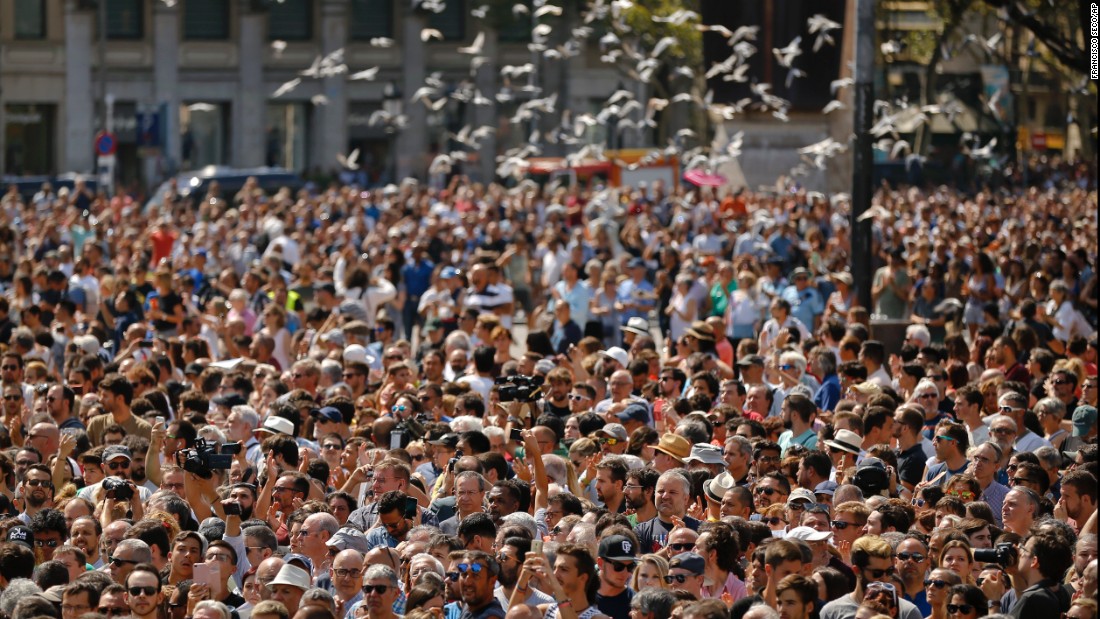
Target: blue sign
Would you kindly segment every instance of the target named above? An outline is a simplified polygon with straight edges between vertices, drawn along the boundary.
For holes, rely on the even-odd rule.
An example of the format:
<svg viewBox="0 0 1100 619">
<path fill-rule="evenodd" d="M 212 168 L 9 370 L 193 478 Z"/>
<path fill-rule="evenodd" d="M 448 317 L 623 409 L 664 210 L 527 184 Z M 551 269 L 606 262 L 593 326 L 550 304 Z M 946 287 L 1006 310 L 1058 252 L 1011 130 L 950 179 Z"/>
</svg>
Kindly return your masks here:
<svg viewBox="0 0 1100 619">
<path fill-rule="evenodd" d="M 137 147 L 154 148 L 158 148 L 162 146 L 162 140 L 161 117 L 159 111 L 138 111 L 136 115 L 137 127 L 136 138 Z"/>
<path fill-rule="evenodd" d="M 117 138 L 113 133 L 101 132 L 97 136 L 95 142 L 95 148 L 98 155 L 103 156 L 107 156 L 115 154 L 117 147 Z"/>
</svg>

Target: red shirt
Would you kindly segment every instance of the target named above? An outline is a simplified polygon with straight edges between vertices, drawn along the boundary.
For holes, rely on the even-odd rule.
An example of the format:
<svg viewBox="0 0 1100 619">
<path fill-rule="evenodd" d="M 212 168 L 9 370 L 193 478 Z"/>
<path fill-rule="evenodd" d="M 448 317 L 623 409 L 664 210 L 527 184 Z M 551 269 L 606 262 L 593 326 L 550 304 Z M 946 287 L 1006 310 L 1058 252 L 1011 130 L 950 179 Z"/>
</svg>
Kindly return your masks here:
<svg viewBox="0 0 1100 619">
<path fill-rule="evenodd" d="M 150 235 L 154 250 L 152 260 L 154 267 L 159 264 L 161 260 L 170 256 L 172 248 L 177 237 L 175 233 L 165 230 L 157 230 Z"/>
</svg>

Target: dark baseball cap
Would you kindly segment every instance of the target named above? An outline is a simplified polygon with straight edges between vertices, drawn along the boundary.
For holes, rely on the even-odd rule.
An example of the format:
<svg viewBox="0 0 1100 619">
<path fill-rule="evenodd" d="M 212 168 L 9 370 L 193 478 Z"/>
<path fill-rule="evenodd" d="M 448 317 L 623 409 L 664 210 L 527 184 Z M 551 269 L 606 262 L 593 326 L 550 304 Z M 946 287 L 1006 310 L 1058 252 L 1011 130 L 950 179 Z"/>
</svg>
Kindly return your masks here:
<svg viewBox="0 0 1100 619">
<path fill-rule="evenodd" d="M 343 423 L 343 415 L 337 408 L 330 406 L 314 409 L 310 411 L 311 417 L 320 420 L 339 423 Z"/>
<path fill-rule="evenodd" d="M 599 545 L 598 556 L 603 559 L 624 562 L 632 562 L 637 560 L 635 544 L 628 537 L 621 535 L 611 535 L 601 540 Z"/>
<path fill-rule="evenodd" d="M 459 435 L 456 433 L 448 433 L 435 440 L 428 441 L 433 445 L 444 446 L 453 449 L 457 447 L 459 440 Z"/>
<path fill-rule="evenodd" d="M 31 529 L 25 526 L 19 525 L 10 528 L 5 537 L 5 541 L 19 543 L 23 544 L 33 551 L 34 549 L 34 535 Z"/>
</svg>

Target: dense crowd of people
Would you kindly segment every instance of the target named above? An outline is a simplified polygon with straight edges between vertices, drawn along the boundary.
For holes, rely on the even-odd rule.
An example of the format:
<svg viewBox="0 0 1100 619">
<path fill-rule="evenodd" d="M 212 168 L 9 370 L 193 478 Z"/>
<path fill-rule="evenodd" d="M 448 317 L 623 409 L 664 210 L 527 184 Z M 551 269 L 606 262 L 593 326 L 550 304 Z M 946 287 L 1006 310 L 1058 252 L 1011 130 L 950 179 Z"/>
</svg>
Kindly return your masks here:
<svg viewBox="0 0 1100 619">
<path fill-rule="evenodd" d="M 196 202 L 171 190 L 152 206 L 75 187 L 72 191 L 4 194 L 0 207 L 0 614 L 6 619 L 339 619 L 541 617 L 548 619 L 974 619 L 986 617 L 1097 619 L 1097 193 L 1065 179 L 1022 191 L 880 188 L 872 212 L 872 307 L 860 306 L 849 264 L 852 238 L 847 199 L 784 186 L 771 193 L 678 187 L 598 188 L 478 185 L 456 175 L 443 190 L 407 183 L 373 191 L 342 185 L 266 194 L 251 182 L 231 196 L 216 187 Z"/>
</svg>

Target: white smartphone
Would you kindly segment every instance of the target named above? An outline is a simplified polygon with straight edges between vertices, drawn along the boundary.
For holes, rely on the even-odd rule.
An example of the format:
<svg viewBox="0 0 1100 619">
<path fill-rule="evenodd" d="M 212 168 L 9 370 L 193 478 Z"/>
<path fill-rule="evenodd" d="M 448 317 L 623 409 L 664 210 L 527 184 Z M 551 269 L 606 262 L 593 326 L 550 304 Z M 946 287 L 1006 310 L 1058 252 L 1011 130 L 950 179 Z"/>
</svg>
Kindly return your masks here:
<svg viewBox="0 0 1100 619">
<path fill-rule="evenodd" d="M 155 419 L 155 423 L 163 425 L 165 422 L 165 417 L 161 416 L 157 416 Z"/>
<path fill-rule="evenodd" d="M 193 565 L 193 578 L 194 582 L 205 584 L 209 586 L 213 589 L 215 588 L 215 581 L 217 577 L 217 571 L 213 565 L 208 563 L 197 563 Z"/>
</svg>

